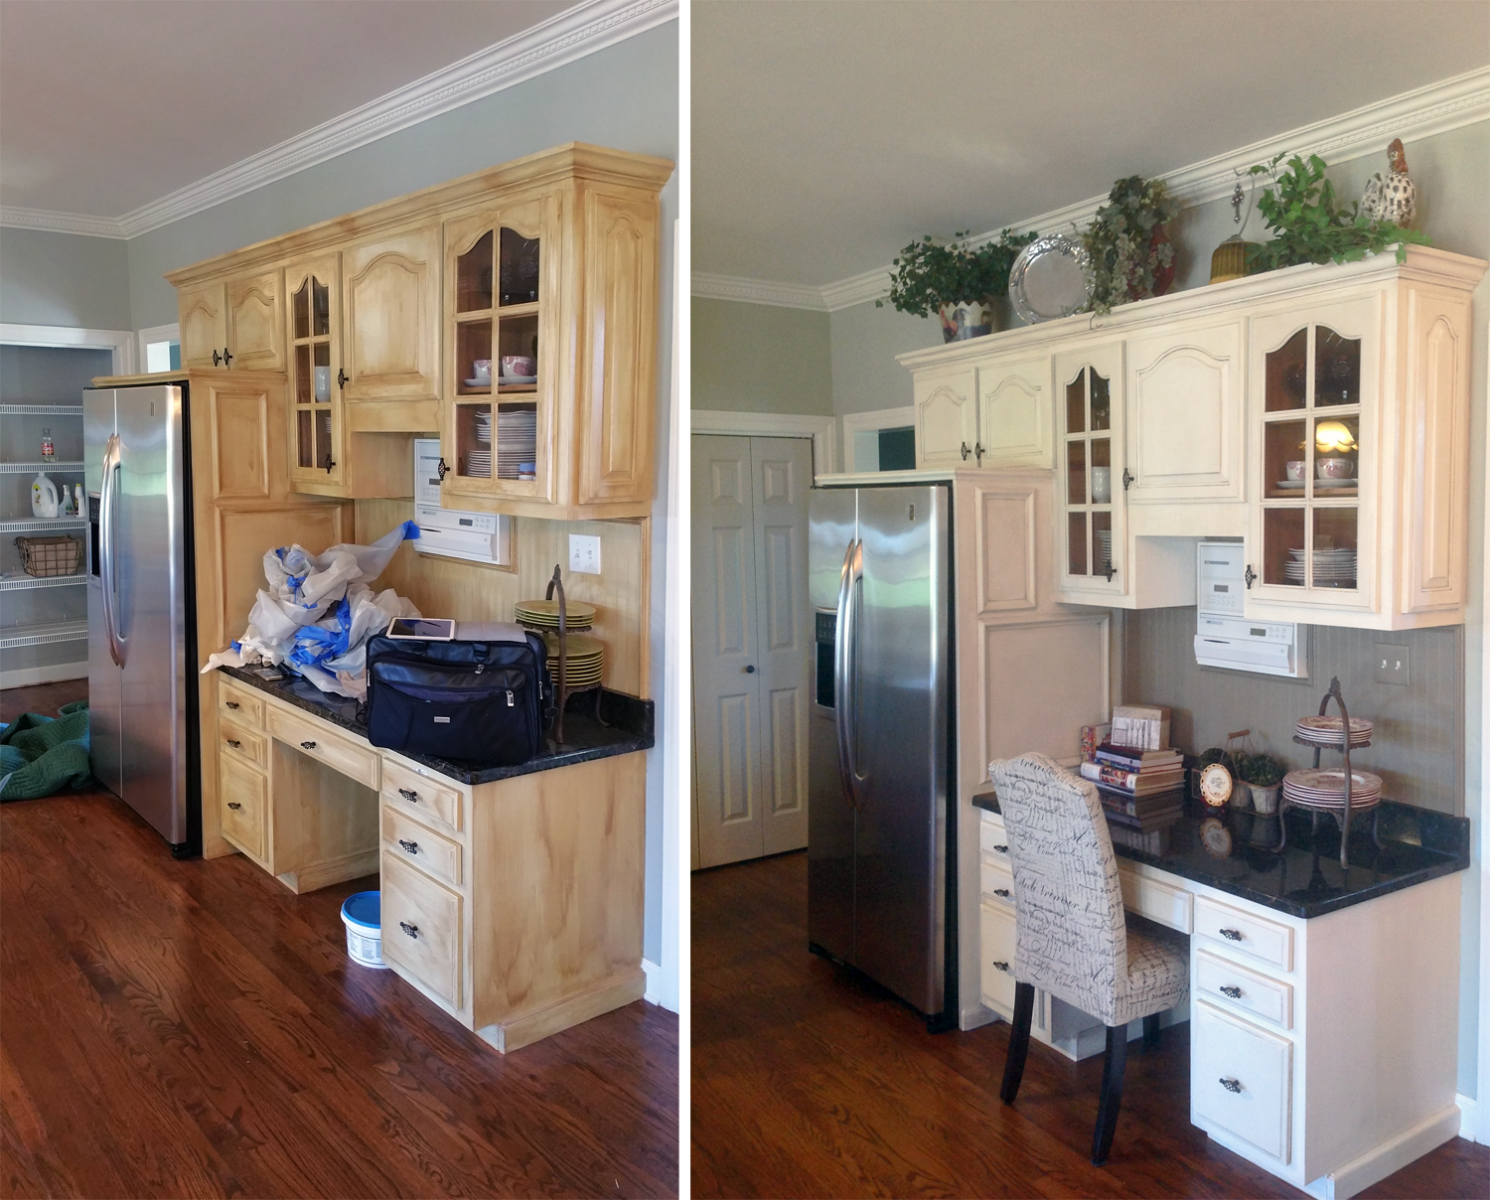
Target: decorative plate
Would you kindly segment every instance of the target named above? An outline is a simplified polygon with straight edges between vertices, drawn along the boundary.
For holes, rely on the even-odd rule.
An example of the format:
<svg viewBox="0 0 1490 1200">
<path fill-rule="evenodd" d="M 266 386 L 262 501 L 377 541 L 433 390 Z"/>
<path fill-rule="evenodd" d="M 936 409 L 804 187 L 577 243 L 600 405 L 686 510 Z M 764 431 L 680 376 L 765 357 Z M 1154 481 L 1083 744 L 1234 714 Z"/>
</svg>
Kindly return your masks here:
<svg viewBox="0 0 1490 1200">
<path fill-rule="evenodd" d="M 1224 807 L 1231 795 L 1233 788 L 1232 778 L 1226 767 L 1219 763 L 1213 763 L 1206 766 L 1202 772 L 1200 782 L 1201 797 L 1209 805 L 1216 808 Z"/>
<path fill-rule="evenodd" d="M 1231 832 L 1221 820 L 1215 817 L 1209 817 L 1201 823 L 1199 834 L 1204 849 L 1215 858 L 1226 858 L 1232 853 L 1233 843 Z"/>
<path fill-rule="evenodd" d="M 1009 294 L 1016 312 L 1028 324 L 1035 324 L 1085 311 L 1090 305 L 1093 289 L 1089 256 L 1078 242 L 1064 235 L 1054 234 L 1038 238 L 1023 249 L 1010 271 Z"/>
</svg>

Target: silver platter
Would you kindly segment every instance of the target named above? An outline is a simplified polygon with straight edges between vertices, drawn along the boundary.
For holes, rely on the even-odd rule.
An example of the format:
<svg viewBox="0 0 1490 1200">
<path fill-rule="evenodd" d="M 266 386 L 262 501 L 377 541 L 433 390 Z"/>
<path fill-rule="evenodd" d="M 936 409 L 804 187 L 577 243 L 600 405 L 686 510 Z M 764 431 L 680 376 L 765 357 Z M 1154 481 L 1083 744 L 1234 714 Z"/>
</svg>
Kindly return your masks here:
<svg viewBox="0 0 1490 1200">
<path fill-rule="evenodd" d="M 1093 288 L 1089 256 L 1080 243 L 1065 235 L 1055 234 L 1040 237 L 1024 248 L 1012 266 L 1009 283 L 1009 294 L 1016 313 L 1029 325 L 1068 316 L 1086 310 L 1090 305 Z"/>
</svg>

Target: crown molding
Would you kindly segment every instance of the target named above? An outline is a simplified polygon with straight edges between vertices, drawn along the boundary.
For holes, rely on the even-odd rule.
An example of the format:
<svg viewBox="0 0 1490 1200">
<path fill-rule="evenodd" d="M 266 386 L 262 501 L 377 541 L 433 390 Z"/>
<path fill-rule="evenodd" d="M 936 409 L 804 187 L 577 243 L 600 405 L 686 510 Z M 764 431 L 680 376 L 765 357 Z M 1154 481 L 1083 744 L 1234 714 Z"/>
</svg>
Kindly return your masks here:
<svg viewBox="0 0 1490 1200">
<path fill-rule="evenodd" d="M 698 272 L 691 275 L 691 293 L 693 297 L 822 311 L 829 311 L 824 296 L 825 289 L 816 286 L 757 280 Z"/>
<path fill-rule="evenodd" d="M 104 237 L 132 238 L 198 213 L 399 131 L 552 70 L 678 18 L 678 0 L 589 0 L 514 36 L 113 220 L 32 209 L 0 208 L 0 225 Z"/>
<path fill-rule="evenodd" d="M 1381 151 L 1392 136 L 1410 142 L 1490 119 L 1490 68 L 1482 68 L 1359 108 L 1337 117 L 1307 125 L 1163 175 L 1174 197 L 1190 207 L 1230 195 L 1240 175 L 1253 165 L 1283 154 L 1319 154 L 1334 165 Z M 710 280 L 712 297 L 835 311 L 887 296 L 893 268 L 890 264 L 820 287 L 695 274 L 695 295 L 700 295 L 698 280 Z M 1035 230 L 1048 233 L 1088 224 L 1108 198 L 1104 193 L 1007 226 L 1017 234 Z M 725 294 L 742 286 L 777 298 L 751 301 L 745 294 Z M 1000 229 L 967 239 L 974 248 L 999 237 Z M 793 305 L 787 297 L 802 294 L 802 301 Z"/>
</svg>

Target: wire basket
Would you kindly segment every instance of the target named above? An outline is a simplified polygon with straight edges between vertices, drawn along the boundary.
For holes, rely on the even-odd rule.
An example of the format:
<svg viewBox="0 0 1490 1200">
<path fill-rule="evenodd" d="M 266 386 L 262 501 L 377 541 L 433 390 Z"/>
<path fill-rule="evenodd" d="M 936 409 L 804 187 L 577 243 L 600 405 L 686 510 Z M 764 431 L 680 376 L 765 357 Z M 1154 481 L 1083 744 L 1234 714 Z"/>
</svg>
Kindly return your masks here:
<svg viewBox="0 0 1490 1200">
<path fill-rule="evenodd" d="M 16 537 L 15 543 L 22 556 L 24 572 L 34 577 L 51 577 L 71 575 L 77 571 L 82 549 L 81 539 L 64 536 L 48 537 Z"/>
</svg>

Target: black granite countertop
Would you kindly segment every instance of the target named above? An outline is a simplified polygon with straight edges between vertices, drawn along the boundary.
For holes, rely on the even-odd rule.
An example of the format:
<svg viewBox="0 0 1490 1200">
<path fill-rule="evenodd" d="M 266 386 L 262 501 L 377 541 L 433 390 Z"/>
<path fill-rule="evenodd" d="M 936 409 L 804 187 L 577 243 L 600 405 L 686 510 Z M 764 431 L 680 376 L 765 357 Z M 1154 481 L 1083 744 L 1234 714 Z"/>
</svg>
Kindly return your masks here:
<svg viewBox="0 0 1490 1200">
<path fill-rule="evenodd" d="M 527 762 L 516 766 L 491 766 L 469 761 L 448 761 L 425 755 L 398 752 L 404 757 L 464 784 L 482 784 L 651 748 L 654 744 L 654 703 L 601 688 L 598 707 L 594 691 L 572 696 L 563 716 L 565 743 L 555 746 L 552 727 L 543 751 Z M 366 738 L 367 726 L 359 717 L 359 701 L 324 692 L 298 676 L 286 674 L 267 679 L 251 669 L 224 667 L 219 669 L 236 680 Z"/>
<path fill-rule="evenodd" d="M 1316 834 L 1310 812 L 1294 808 L 1284 811 L 1288 827 L 1287 847 L 1281 854 L 1267 848 L 1278 844 L 1278 817 L 1225 808 L 1218 815 L 1232 834 L 1232 854 L 1220 858 L 1205 847 L 1200 837 L 1201 822 L 1214 814 L 1192 799 L 1178 822 L 1171 827 L 1167 852 L 1156 855 L 1114 843 L 1117 856 L 1146 864 L 1295 917 L 1312 918 L 1470 867 L 1470 821 L 1391 801 L 1380 803 L 1377 831 L 1380 849 L 1372 838 L 1372 812 L 1352 817 L 1348 869 L 1341 868 L 1339 831 L 1332 817 L 1322 816 Z M 995 813 L 1000 811 L 993 791 L 972 798 L 974 806 Z"/>
</svg>

